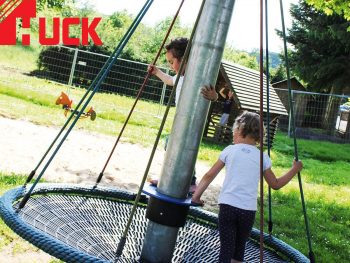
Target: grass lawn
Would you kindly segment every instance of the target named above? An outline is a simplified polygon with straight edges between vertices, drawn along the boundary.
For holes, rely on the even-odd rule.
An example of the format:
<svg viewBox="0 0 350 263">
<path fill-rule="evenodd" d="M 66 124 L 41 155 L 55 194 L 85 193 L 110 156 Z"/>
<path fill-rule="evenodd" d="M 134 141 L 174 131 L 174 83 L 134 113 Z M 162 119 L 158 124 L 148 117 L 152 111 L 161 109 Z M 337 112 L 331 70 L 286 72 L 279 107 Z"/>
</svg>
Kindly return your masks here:
<svg viewBox="0 0 350 263">
<path fill-rule="evenodd" d="M 298 140 L 299 158 L 305 163 L 301 178 L 310 226 L 312 244 L 317 262 L 349 262 L 350 254 L 350 144 L 338 144 L 316 141 Z M 55 83 L 16 73 L 10 75 L 1 69 L 1 65 L 8 67 L 8 55 L 0 65 L 0 114 L 7 117 L 25 119 L 43 125 L 62 126 L 66 119 L 63 114 L 62 109 L 54 104 L 56 98 L 66 87 Z M 290 184 L 281 190 L 272 192 L 272 200 L 273 208 L 272 217 L 274 225 L 273 233 L 279 238 L 307 255 L 308 247 L 303 215 L 301 206 L 298 180 L 295 178 Z M 77 122 L 77 128 L 116 136 L 124 122 L 127 110 L 134 103 L 132 98 L 115 95 L 97 94 L 94 99 L 94 106 L 99 109 L 97 118 L 94 122 L 87 120 Z M 124 133 L 123 140 L 133 143 L 139 143 L 145 146 L 151 146 L 157 133 L 160 122 L 158 117 L 142 114 L 159 105 L 146 102 L 140 102 Z M 293 147 L 292 140 L 280 132 L 275 140 L 271 156 L 275 173 L 279 175 L 287 170 L 291 165 L 293 157 Z M 211 163 L 215 162 L 224 146 L 215 145 L 211 143 L 202 142 L 198 157 Z M 23 183 L 23 178 L 16 175 L 0 175 L 0 193 Z M 18 242 L 19 238 L 0 221 L 1 236 L 0 243 L 0 250 L 14 242 Z M 77 102 L 85 90 L 79 89 L 71 89 L 71 95 Z M 171 111 L 163 135 L 170 132 L 172 118 L 175 112 Z M 269 221 L 267 215 L 267 199 L 265 203 L 265 222 Z M 19 242 L 19 247 L 25 247 L 24 243 Z M 4 55 L 1 46 L 0 54 Z M 259 215 L 256 216 L 258 226 Z M 24 52 L 22 49 L 16 52 Z"/>
</svg>

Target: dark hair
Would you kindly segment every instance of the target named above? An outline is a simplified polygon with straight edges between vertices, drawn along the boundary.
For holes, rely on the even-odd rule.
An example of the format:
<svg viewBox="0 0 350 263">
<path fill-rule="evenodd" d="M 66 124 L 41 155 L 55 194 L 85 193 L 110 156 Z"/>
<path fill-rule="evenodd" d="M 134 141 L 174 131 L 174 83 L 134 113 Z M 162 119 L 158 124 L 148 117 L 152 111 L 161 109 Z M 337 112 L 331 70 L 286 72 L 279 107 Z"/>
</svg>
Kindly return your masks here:
<svg viewBox="0 0 350 263">
<path fill-rule="evenodd" d="M 260 115 L 256 113 L 247 111 L 244 111 L 242 114 L 237 117 L 233 126 L 234 131 L 237 127 L 239 129 L 240 133 L 244 139 L 247 135 L 248 136 L 252 137 L 257 143 L 260 139 Z"/>
<path fill-rule="evenodd" d="M 177 38 L 170 41 L 170 43 L 165 46 L 167 52 L 171 52 L 173 56 L 179 60 L 181 60 L 184 55 L 188 43 L 188 39 L 186 38 L 184 38 L 180 37 L 182 38 Z"/>
</svg>

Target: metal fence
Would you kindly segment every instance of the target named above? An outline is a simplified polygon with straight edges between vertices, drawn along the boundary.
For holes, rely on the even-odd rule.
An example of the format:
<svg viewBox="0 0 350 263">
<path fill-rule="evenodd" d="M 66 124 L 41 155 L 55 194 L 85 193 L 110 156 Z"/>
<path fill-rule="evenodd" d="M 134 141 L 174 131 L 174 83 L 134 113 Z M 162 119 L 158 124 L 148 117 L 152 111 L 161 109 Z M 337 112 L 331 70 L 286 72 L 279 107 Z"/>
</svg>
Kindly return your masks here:
<svg viewBox="0 0 350 263">
<path fill-rule="evenodd" d="M 348 103 L 350 97 L 344 95 L 326 94 L 298 91 L 292 90 L 292 101 L 295 118 L 295 132 L 297 138 L 301 138 L 317 140 L 324 140 L 341 143 L 350 143 L 350 129 L 349 110 L 343 106 L 347 101 Z M 291 126 L 290 119 L 287 115 L 280 118 L 279 126 L 280 130 L 287 132 L 291 135 Z M 288 92 L 286 89 L 275 89 L 282 102 L 288 111 L 289 113 Z"/>
<path fill-rule="evenodd" d="M 99 72 L 109 57 L 109 56 L 91 52 L 63 46 L 49 47 L 41 53 L 38 60 L 38 69 L 33 74 L 40 77 L 62 83 L 74 87 L 88 88 Z M 148 64 L 122 59 L 118 59 L 110 71 L 98 90 L 99 93 L 112 93 L 135 98 L 142 84 L 147 73 Z M 167 104 L 171 92 L 171 88 L 167 86 L 157 78 L 152 76 L 146 85 L 140 99 L 152 102 L 162 106 Z M 151 107 L 149 111 L 142 113 L 159 116 L 165 107 Z M 164 71 L 169 73 L 169 69 L 160 67 Z"/>
<path fill-rule="evenodd" d="M 332 95 L 298 91 L 293 90 L 292 95 L 295 116 L 296 132 L 296 136 L 300 138 L 320 140 L 326 140 L 336 142 L 346 143 L 350 142 L 349 121 L 349 111 L 341 107 L 344 103 L 348 101 L 349 96 Z M 67 84 L 71 87 L 78 87 L 87 88 L 92 82 L 107 60 L 109 56 L 62 46 L 58 46 L 49 48 L 40 54 L 38 66 L 39 67 L 35 74 L 44 78 Z M 100 93 L 112 93 L 127 96 L 134 98 L 142 84 L 147 73 L 148 64 L 131 61 L 122 59 L 118 59 L 99 89 Z M 150 114 L 156 116 L 160 116 L 164 110 L 164 106 L 168 101 L 171 89 L 166 87 L 164 83 L 157 78 L 151 76 L 140 99 L 152 102 L 159 105 L 159 107 L 152 107 L 141 114 Z M 283 131 L 287 132 L 291 135 L 290 120 L 288 116 L 282 116 L 279 121 L 279 129 Z M 288 90 L 275 88 L 276 91 L 289 113 Z M 169 73 L 168 68 L 160 68 L 165 72 Z M 124 111 L 130 110 L 125 108 Z"/>
</svg>

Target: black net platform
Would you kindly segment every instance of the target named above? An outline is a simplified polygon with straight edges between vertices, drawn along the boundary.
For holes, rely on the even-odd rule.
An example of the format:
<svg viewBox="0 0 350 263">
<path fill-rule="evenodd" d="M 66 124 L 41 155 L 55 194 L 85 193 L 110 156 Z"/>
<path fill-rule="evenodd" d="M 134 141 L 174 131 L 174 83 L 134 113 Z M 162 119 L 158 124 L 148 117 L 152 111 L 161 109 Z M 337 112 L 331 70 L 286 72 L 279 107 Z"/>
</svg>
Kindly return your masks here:
<svg viewBox="0 0 350 263">
<path fill-rule="evenodd" d="M 4 194 L 0 203 L 1 216 L 5 222 L 9 226 L 22 237 L 46 252 L 67 262 L 136 262 L 140 255 L 148 221 L 145 217 L 147 197 L 139 205 L 129 232 L 122 256 L 116 259 L 115 254 L 116 249 L 127 222 L 132 206 L 135 194 L 122 190 L 114 190 L 100 187 L 96 188 L 71 185 L 62 185 L 40 184 L 36 188 L 25 207 L 17 211 L 18 202 L 27 190 L 20 188 L 16 188 Z M 220 245 L 217 224 L 217 215 L 198 208 L 191 208 L 186 225 L 180 229 L 172 262 L 218 262 L 218 254 Z M 265 234 L 265 242 L 268 247 L 264 251 L 264 262 L 310 262 L 307 258 L 299 252 L 281 241 Z M 259 231 L 253 229 L 252 237 L 248 242 L 245 257 L 246 262 L 260 262 L 259 245 L 256 240 L 259 240 Z"/>
</svg>

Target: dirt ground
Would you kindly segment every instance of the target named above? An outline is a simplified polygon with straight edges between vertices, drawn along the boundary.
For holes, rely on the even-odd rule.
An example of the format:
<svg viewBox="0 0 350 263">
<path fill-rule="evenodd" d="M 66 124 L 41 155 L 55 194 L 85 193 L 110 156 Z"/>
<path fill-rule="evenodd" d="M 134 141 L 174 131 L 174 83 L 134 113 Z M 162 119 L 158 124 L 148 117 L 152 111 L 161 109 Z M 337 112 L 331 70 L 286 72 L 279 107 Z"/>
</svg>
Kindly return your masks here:
<svg viewBox="0 0 350 263">
<path fill-rule="evenodd" d="M 95 182 L 105 163 L 115 142 L 115 137 L 82 131 L 73 130 L 45 172 L 43 178 L 47 181 L 51 182 L 68 183 L 91 184 Z M 41 126 L 22 120 L 16 120 L 0 117 L 0 172 L 28 175 L 34 169 L 59 131 L 57 128 Z M 101 184 L 130 190 L 137 191 L 149 159 L 151 148 L 146 148 L 136 144 L 124 143 L 119 144 L 106 169 Z M 22 248 L 20 252 L 15 252 L 17 244 L 11 244 L 0 252 L 0 262 L 48 262 L 53 259 L 47 254 L 39 250 Z M 203 196 L 207 207 L 212 208 L 216 206 L 218 193 L 223 180 L 223 172 L 221 172 Z M 149 173 L 151 177 L 158 177 L 161 171 L 165 152 L 161 148 L 157 150 Z M 196 165 L 196 171 L 199 179 L 210 167 L 207 163 L 198 161 Z M 42 170 L 39 166 L 37 174 Z"/>
</svg>

